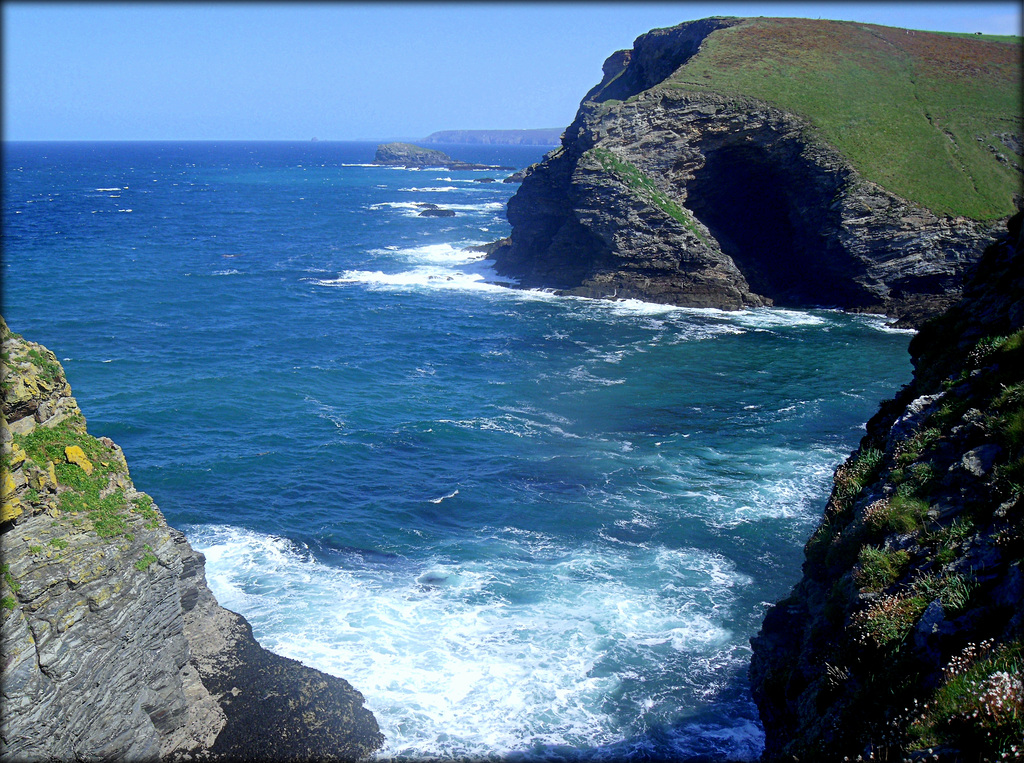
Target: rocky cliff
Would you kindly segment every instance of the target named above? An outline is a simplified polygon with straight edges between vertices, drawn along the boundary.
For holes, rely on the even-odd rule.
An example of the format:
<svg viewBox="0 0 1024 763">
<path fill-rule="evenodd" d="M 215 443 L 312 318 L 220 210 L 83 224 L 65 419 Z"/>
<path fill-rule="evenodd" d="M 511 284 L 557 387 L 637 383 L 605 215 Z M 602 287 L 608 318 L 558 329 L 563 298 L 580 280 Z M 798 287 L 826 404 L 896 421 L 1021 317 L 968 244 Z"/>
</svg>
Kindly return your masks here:
<svg viewBox="0 0 1024 763">
<path fill-rule="evenodd" d="M 753 643 L 752 686 L 766 731 L 765 761 L 915 760 L 972 761 L 1024 758 L 1024 489 L 1024 240 L 1019 213 L 1010 222 L 1010 233 L 985 251 L 961 300 L 944 315 L 925 324 L 910 345 L 915 368 L 913 380 L 871 420 L 858 450 L 839 468 L 822 523 L 807 544 L 803 575 L 790 597 L 770 609 Z"/>
<path fill-rule="evenodd" d="M 650 32 L 605 61 L 603 80 L 586 95 L 559 148 L 530 170 L 507 209 L 512 235 L 492 251 L 498 272 L 525 285 L 596 297 L 629 297 L 688 306 L 733 309 L 771 304 L 831 306 L 909 316 L 912 322 L 951 304 L 965 271 L 1013 210 L 1024 159 L 1020 158 L 1019 46 L 985 48 L 984 74 L 951 73 L 938 64 L 939 75 L 922 64 L 960 53 L 904 51 L 906 31 L 800 20 L 712 18 Z M 875 111 L 858 111 L 862 91 L 814 81 L 823 69 L 837 80 L 857 72 L 856 86 L 872 90 L 862 69 L 875 62 L 887 68 L 884 82 L 911 88 L 904 100 L 917 104 L 906 137 L 879 144 L 877 135 L 895 131 L 903 117 L 894 104 L 878 103 Z M 940 193 L 929 187 L 930 161 L 940 168 L 958 160 L 973 192 L 994 200 L 974 217 L 948 213 Z M 945 114 L 956 110 L 932 92 L 975 92 L 1009 94 L 1009 101 L 985 101 L 995 116 L 968 136 L 950 128 Z M 890 168 L 867 161 L 862 172 L 850 156 L 911 153 L 920 147 L 921 201 L 907 199 L 889 189 Z M 762 93 L 735 72 L 776 84 L 776 89 Z M 826 52 L 801 67 L 802 55 L 817 46 Z M 822 97 L 808 101 L 802 89 L 820 88 Z M 832 73 L 827 61 L 848 61 L 846 68 Z M 980 175 L 996 177 L 982 195 Z M 916 33 L 916 43 L 941 36 Z M 718 58 L 707 64 L 712 46 Z"/>
<path fill-rule="evenodd" d="M 346 682 L 261 649 L 245 619 L 220 607 L 205 583 L 204 559 L 167 523 L 151 498 L 134 487 L 121 449 L 107 438 L 92 438 L 54 353 L 11 333 L 0 318 L 3 348 L 3 498 L 0 531 L 3 564 L 0 642 L 3 657 L 0 753 L 4 760 L 50 760 L 271 759 L 280 760 L 359 759 L 382 745 L 382 736 L 361 695 Z"/>
</svg>

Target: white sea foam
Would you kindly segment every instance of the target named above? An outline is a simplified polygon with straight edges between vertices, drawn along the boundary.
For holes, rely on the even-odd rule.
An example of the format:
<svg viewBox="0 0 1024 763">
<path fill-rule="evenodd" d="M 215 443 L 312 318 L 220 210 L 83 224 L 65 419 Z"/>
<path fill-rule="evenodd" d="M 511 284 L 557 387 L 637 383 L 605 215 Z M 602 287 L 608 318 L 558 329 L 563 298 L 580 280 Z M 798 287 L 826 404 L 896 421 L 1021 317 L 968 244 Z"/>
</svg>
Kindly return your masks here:
<svg viewBox="0 0 1024 763">
<path fill-rule="evenodd" d="M 870 314 L 859 314 L 853 317 L 858 322 L 883 333 L 906 334 L 912 335 L 916 333 L 916 329 L 909 329 L 896 327 L 892 325 L 893 319 L 889 316 Z"/>
<path fill-rule="evenodd" d="M 464 245 L 449 243 L 441 243 L 402 248 L 396 247 L 371 250 L 371 253 L 386 254 L 393 255 L 409 262 L 418 263 L 433 263 L 457 265 L 466 263 L 482 261 L 486 255 L 466 249 Z"/>
<path fill-rule="evenodd" d="M 451 492 L 445 495 L 430 500 L 431 503 L 439 504 L 446 500 L 454 497 L 459 494 L 459 490 L 456 489 Z"/>
<path fill-rule="evenodd" d="M 434 186 L 430 187 L 411 187 L 399 188 L 398 190 L 402 192 L 443 192 L 465 190 L 455 186 Z"/>
<path fill-rule="evenodd" d="M 427 266 L 422 266 L 411 270 L 394 273 L 385 273 L 381 271 L 361 271 L 357 270 L 345 271 L 334 279 L 313 279 L 313 283 L 322 286 L 364 285 L 374 289 L 395 290 L 425 289 L 469 290 L 497 291 L 504 288 L 488 282 L 486 274 L 465 270 L 453 270 Z"/>
<path fill-rule="evenodd" d="M 730 312 L 720 312 L 719 317 L 725 318 L 739 325 L 754 329 L 769 329 L 782 327 L 805 326 L 820 326 L 827 323 L 826 318 L 805 311 L 779 308 L 756 308 L 758 309 Z"/>
<path fill-rule="evenodd" d="M 674 493 L 678 490 L 686 494 L 693 485 L 704 485 L 701 491 L 688 493 L 690 501 L 679 509 L 680 513 L 698 516 L 707 524 L 725 529 L 744 524 L 783 519 L 810 524 L 818 517 L 827 493 L 828 480 L 844 454 L 836 450 L 820 447 L 807 450 L 791 450 L 775 447 L 759 448 L 755 445 L 749 452 L 722 454 L 705 451 L 692 458 L 682 458 L 662 482 Z M 743 464 L 743 469 L 737 469 L 734 464 Z"/>
<path fill-rule="evenodd" d="M 230 527 L 200 526 L 186 529 L 193 545 L 207 556 L 207 579 L 222 605 L 246 615 L 262 644 L 275 651 L 349 680 L 364 696 L 388 740 L 381 757 L 501 757 L 553 744 L 585 748 L 614 744 L 652 724 L 675 723 L 676 700 L 661 689 L 667 674 L 694 685 L 707 684 L 723 664 L 741 665 L 746 656 L 732 645 L 733 636 L 724 624 L 737 588 L 750 582 L 720 556 L 694 549 L 620 547 L 614 552 L 584 544 L 562 544 L 541 533 L 510 528 L 483 528 L 477 540 L 488 553 L 476 561 L 394 559 L 393 563 L 323 563 L 305 548 L 278 537 Z M 608 700 L 626 704 L 616 710 Z"/>
</svg>

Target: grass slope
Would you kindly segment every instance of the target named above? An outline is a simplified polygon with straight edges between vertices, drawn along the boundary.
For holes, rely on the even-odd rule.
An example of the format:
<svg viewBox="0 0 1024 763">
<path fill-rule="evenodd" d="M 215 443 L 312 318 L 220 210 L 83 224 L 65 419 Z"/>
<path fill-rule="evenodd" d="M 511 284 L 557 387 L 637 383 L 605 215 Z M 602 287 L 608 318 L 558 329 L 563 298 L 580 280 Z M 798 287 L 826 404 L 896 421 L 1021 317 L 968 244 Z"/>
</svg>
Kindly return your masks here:
<svg viewBox="0 0 1024 763">
<path fill-rule="evenodd" d="M 1022 125 L 1020 38 L 949 35 L 848 22 L 795 19 L 754 18 L 710 35 L 699 53 L 661 85 L 759 98 L 806 118 L 825 140 L 842 152 L 863 177 L 938 214 L 991 220 L 1014 213 L 1014 196 L 1021 193 L 1021 173 L 1010 164 L 1024 165 L 1020 144 Z M 1000 163 L 997 152 L 1010 161 Z"/>
</svg>

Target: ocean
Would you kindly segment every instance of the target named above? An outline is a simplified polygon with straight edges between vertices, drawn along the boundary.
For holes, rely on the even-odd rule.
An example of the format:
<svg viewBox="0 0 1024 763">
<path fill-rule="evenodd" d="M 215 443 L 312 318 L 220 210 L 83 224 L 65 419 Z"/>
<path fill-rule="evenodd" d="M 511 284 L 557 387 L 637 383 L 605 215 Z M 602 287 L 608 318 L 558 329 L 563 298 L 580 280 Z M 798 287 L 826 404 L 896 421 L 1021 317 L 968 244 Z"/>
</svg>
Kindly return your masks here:
<svg viewBox="0 0 1024 763">
<path fill-rule="evenodd" d="M 859 442 L 865 421 L 910 378 L 909 333 L 890 329 L 883 318 L 822 310 L 765 309 L 731 312 L 565 297 L 502 286 L 481 253 L 466 250 L 509 234 L 504 204 L 518 186 L 500 182 L 509 172 L 390 168 L 371 165 L 374 143 L 9 143 L 4 146 L 3 313 L 12 329 L 56 351 L 94 436 L 107 435 L 124 448 L 134 481 L 207 558 L 207 577 L 221 604 L 246 616 L 263 646 L 350 681 L 364 696 L 388 740 L 381 759 L 456 758 L 526 760 L 756 759 L 764 738 L 748 688 L 749 643 L 770 603 L 786 596 L 799 575 L 803 544 L 821 516 L 834 469 Z M 542 158 L 539 147 L 442 146 L 457 159 L 522 167 Z M 423 217 L 422 203 L 448 208 L 455 217 Z"/>
</svg>

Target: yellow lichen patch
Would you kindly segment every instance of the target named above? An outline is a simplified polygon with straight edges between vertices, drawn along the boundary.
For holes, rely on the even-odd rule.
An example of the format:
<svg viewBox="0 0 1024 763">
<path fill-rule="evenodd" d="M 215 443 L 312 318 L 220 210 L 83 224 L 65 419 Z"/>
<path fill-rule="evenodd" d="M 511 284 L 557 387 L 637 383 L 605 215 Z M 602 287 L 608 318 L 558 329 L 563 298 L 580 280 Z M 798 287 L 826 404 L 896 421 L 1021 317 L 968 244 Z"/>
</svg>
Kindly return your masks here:
<svg viewBox="0 0 1024 763">
<path fill-rule="evenodd" d="M 93 471 L 94 467 L 85 454 L 81 447 L 75 445 L 65 446 L 65 456 L 68 463 L 74 464 L 80 467 L 90 476 Z"/>
<path fill-rule="evenodd" d="M 10 471 L 4 471 L 3 475 L 2 492 L 2 505 L 0 505 L 0 522 L 6 522 L 19 516 L 23 511 L 20 500 L 17 495 L 17 485 Z"/>
<path fill-rule="evenodd" d="M 0 505 L 0 522 L 6 522 L 19 516 L 23 513 L 23 509 L 20 500 L 15 497 L 10 499 L 4 499 Z"/>
<path fill-rule="evenodd" d="M 10 445 L 9 458 L 9 466 L 12 471 L 16 469 L 23 464 L 27 457 L 25 450 L 17 443 L 11 441 Z"/>
</svg>

